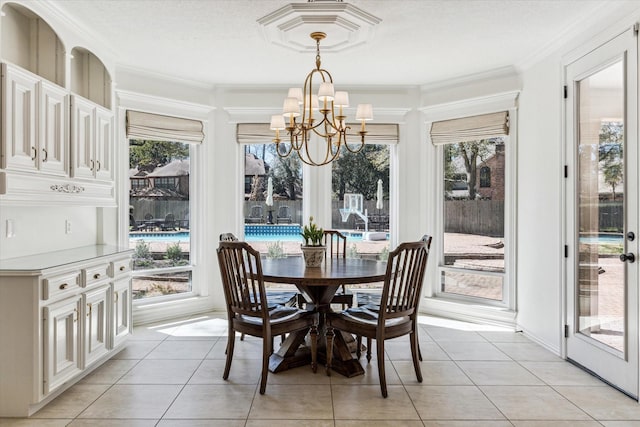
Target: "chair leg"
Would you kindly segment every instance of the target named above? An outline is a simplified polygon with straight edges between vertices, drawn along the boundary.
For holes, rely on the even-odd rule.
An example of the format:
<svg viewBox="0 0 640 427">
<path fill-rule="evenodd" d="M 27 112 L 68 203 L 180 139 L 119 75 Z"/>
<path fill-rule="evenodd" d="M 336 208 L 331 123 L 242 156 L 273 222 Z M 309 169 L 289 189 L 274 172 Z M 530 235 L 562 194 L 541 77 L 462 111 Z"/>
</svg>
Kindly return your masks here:
<svg viewBox="0 0 640 427">
<path fill-rule="evenodd" d="M 417 344 L 418 354 L 419 361 L 423 361 L 422 355 L 421 352 L 419 340 L 417 340 Z"/>
<path fill-rule="evenodd" d="M 372 339 L 369 337 L 367 337 L 367 353 L 366 358 L 367 356 L 367 362 L 370 363 L 372 357 L 371 355 Z"/>
<path fill-rule="evenodd" d="M 315 374 L 317 371 L 317 350 L 318 332 L 317 325 L 314 324 L 311 328 L 310 334 L 311 342 L 311 350 L 312 362 L 311 364 L 312 370 Z"/>
<path fill-rule="evenodd" d="M 272 352 L 273 338 L 272 336 L 265 336 L 263 339 L 263 352 L 262 369 L 260 387 L 260 394 L 264 394 L 266 390 L 267 377 L 268 375 L 269 358 Z"/>
<path fill-rule="evenodd" d="M 376 340 L 377 354 L 377 358 L 380 384 L 382 396 L 385 398 L 387 397 L 387 390 L 385 370 L 384 353 L 384 339 L 380 340 Z"/>
<path fill-rule="evenodd" d="M 243 332 L 240 337 L 240 340 L 243 341 L 244 341 L 245 335 Z"/>
<path fill-rule="evenodd" d="M 234 348 L 235 338 L 235 331 L 230 328 L 228 334 L 228 341 L 226 351 L 226 362 L 223 377 L 224 380 L 227 380 L 229 375 L 232 361 Z"/>
<path fill-rule="evenodd" d="M 361 335 L 357 335 L 356 340 L 356 346 L 357 344 L 356 351 L 356 355 L 358 360 L 359 360 L 361 356 L 362 342 L 362 337 Z"/>
<path fill-rule="evenodd" d="M 334 331 L 331 326 L 327 326 L 326 337 L 326 372 L 327 376 L 330 376 L 331 362 L 332 364 L 333 347 Z"/>
<path fill-rule="evenodd" d="M 423 380 L 421 372 L 420 361 L 421 360 L 420 356 L 420 352 L 417 334 L 415 333 L 410 333 L 410 341 L 412 358 L 416 375 L 417 381 L 422 382 Z"/>
</svg>

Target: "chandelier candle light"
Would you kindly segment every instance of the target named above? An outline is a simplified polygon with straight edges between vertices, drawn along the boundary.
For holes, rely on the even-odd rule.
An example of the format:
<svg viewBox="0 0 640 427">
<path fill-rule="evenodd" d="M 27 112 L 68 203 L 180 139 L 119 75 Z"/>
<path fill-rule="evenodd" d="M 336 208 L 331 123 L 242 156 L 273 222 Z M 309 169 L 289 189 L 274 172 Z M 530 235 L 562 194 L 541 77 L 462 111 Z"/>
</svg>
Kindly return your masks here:
<svg viewBox="0 0 640 427">
<path fill-rule="evenodd" d="M 301 161 L 309 165 L 318 166 L 326 165 L 337 158 L 343 145 L 352 153 L 357 153 L 364 147 L 366 131 L 365 122 L 373 119 L 372 104 L 358 104 L 355 119 L 361 121 L 361 127 L 359 133 L 361 137 L 358 145 L 353 149 L 347 142 L 347 131 L 351 128 L 345 124 L 344 108 L 349 107 L 349 97 L 347 91 L 334 91 L 332 75 L 326 70 L 321 68 L 320 47 L 320 41 L 327 36 L 322 32 L 314 32 L 309 36 L 316 41 L 316 68 L 311 71 L 305 79 L 304 88 L 290 88 L 287 97 L 284 101 L 283 114 L 272 116 L 270 128 L 275 131 L 275 137 L 276 151 L 280 157 L 286 158 L 295 150 Z M 315 161 L 310 153 L 309 144 L 313 133 L 325 140 L 326 146 L 324 160 Z M 280 130 L 286 130 L 290 137 L 289 148 L 280 138 Z M 313 76 L 323 79 L 319 86 L 317 96 L 313 91 Z M 303 104 L 302 116 L 299 122 L 300 109 Z M 321 120 L 316 121 L 314 113 L 320 116 Z"/>
</svg>

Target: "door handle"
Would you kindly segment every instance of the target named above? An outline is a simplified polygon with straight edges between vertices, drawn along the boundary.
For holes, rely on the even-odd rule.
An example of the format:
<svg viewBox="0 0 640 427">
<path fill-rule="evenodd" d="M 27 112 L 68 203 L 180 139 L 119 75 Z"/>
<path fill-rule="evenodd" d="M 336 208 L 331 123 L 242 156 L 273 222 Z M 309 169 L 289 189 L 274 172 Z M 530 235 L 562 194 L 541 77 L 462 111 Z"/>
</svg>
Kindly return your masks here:
<svg viewBox="0 0 640 427">
<path fill-rule="evenodd" d="M 633 263 L 635 260 L 635 256 L 634 254 L 630 252 L 631 253 L 621 254 L 620 257 L 620 261 L 624 262 L 628 261 L 629 263 Z"/>
</svg>

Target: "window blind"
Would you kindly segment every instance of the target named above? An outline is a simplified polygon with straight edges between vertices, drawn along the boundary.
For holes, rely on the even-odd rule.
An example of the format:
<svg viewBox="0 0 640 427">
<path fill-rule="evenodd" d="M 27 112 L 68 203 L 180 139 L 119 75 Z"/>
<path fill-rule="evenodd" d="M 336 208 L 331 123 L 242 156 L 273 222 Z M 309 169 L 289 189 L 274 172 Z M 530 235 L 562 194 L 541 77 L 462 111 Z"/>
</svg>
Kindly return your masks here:
<svg viewBox="0 0 640 427">
<path fill-rule="evenodd" d="M 126 130 L 128 139 L 141 139 L 188 143 L 202 143 L 204 139 L 203 122 L 196 120 L 188 119 L 129 110 L 127 110 L 126 119 Z"/>
<path fill-rule="evenodd" d="M 239 123 L 237 126 L 237 142 L 241 144 L 264 144 L 271 143 L 275 135 L 275 131 L 271 130 L 269 123 Z M 385 144 L 397 144 L 399 140 L 398 124 L 384 124 L 374 123 L 366 125 L 367 133 L 365 139 L 366 143 Z M 347 142 L 359 143 L 360 139 L 359 131 L 361 127 L 361 123 L 352 123 L 347 133 Z M 286 129 L 280 132 L 280 137 L 284 143 L 289 139 Z"/>
<path fill-rule="evenodd" d="M 509 118 L 508 111 L 480 115 L 448 120 L 440 121 L 432 123 L 430 132 L 431 140 L 434 145 L 440 145 L 478 140 L 508 135 L 509 133 Z"/>
</svg>

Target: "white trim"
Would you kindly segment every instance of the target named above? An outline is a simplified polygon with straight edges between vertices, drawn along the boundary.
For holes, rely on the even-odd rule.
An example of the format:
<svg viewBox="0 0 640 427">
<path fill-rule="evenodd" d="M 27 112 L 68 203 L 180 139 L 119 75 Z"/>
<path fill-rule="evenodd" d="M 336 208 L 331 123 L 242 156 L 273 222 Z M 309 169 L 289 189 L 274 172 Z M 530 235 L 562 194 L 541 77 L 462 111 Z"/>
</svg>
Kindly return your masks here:
<svg viewBox="0 0 640 427">
<path fill-rule="evenodd" d="M 269 123 L 271 115 L 281 114 L 283 108 L 279 107 L 224 107 L 223 109 L 228 115 L 228 123 L 232 124 L 237 123 Z M 411 108 L 376 108 L 374 105 L 374 119 L 371 123 L 382 123 L 405 124 L 406 116 L 411 110 Z M 355 117 L 356 107 L 347 107 L 344 112 L 347 117 L 347 122 L 350 122 L 349 117 Z"/>
<path fill-rule="evenodd" d="M 423 298 L 420 305 L 420 313 L 475 323 L 490 324 L 516 329 L 516 312 L 505 308 L 483 305 L 467 302 L 447 300 L 442 298 L 433 297 L 431 298 Z"/>
<path fill-rule="evenodd" d="M 427 122 L 431 122 L 490 113 L 498 111 L 510 110 L 516 108 L 520 91 L 509 91 L 502 93 L 482 97 L 458 101 L 419 108 Z"/>
<path fill-rule="evenodd" d="M 490 70 L 471 74 L 470 74 L 436 82 L 426 83 L 420 86 L 421 92 L 426 92 L 439 91 L 457 88 L 464 85 L 471 84 L 476 84 L 481 81 L 494 80 L 506 78 L 511 78 L 517 75 L 517 70 L 512 66 L 506 66 Z"/>
<path fill-rule="evenodd" d="M 214 107 L 127 91 L 116 91 L 118 102 L 117 116 L 118 120 L 117 139 L 118 145 L 128 148 L 126 133 L 126 122 L 125 118 L 127 109 L 136 109 L 140 111 L 201 120 L 206 140 L 200 145 L 190 144 L 191 169 L 190 178 L 190 210 L 192 214 L 190 220 L 190 229 L 200 230 L 198 237 L 191 240 L 190 261 L 192 268 L 192 292 L 197 295 L 163 301 L 135 302 L 133 312 L 134 322 L 146 322 L 176 316 L 187 315 L 199 310 L 210 308 L 209 290 L 208 285 L 210 281 L 206 279 L 208 262 L 201 257 L 208 252 L 204 250 L 206 232 L 205 209 L 205 179 L 207 175 L 206 160 L 212 141 L 209 119 Z M 119 158 L 120 162 L 118 186 L 118 223 L 118 240 L 122 245 L 128 246 L 128 208 L 129 204 L 128 179 L 128 149 L 122 148 Z"/>
</svg>

